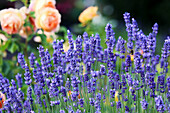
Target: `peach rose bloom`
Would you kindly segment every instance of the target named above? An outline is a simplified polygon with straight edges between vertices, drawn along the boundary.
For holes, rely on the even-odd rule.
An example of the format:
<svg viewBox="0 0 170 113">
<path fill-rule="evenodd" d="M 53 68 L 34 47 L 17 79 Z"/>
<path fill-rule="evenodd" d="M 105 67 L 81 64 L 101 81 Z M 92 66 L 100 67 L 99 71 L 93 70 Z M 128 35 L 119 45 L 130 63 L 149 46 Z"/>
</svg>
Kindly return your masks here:
<svg viewBox="0 0 170 113">
<path fill-rule="evenodd" d="M 25 17 L 24 13 L 17 9 L 9 8 L 10 9 L 5 9 L 0 11 L 0 19 L 2 30 L 3 30 L 9 34 L 14 34 L 18 33 L 22 26 L 23 26 Z"/>
<path fill-rule="evenodd" d="M 0 98 L 2 98 L 2 100 L 0 100 L 0 108 L 2 108 L 5 100 L 6 100 L 6 99 L 5 95 L 0 92 Z"/>
<path fill-rule="evenodd" d="M 49 32 L 53 31 L 57 29 L 57 30 L 59 29 L 61 20 L 61 16 L 57 9 L 52 8 L 48 7 L 44 8 L 40 11 L 37 13 L 36 12 L 36 16 L 35 23 L 37 28 L 42 28 L 44 31 Z"/>
<path fill-rule="evenodd" d="M 56 1 L 54 0 L 31 0 L 31 2 L 29 6 L 29 9 L 32 11 L 38 12 L 39 10 L 45 7 L 48 7 L 55 8 Z"/>
<path fill-rule="evenodd" d="M 78 19 L 82 24 L 87 24 L 85 23 L 91 20 L 95 17 L 99 15 L 97 15 L 98 7 L 90 6 L 92 7 L 89 7 L 83 11 L 80 15 Z"/>
</svg>

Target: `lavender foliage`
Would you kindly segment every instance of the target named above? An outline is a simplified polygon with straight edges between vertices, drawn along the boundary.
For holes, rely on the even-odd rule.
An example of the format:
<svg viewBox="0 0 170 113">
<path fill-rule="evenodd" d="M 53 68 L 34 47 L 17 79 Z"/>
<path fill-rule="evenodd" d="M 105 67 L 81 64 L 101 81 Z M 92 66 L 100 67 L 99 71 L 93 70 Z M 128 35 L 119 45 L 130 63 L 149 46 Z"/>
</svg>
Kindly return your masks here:
<svg viewBox="0 0 170 113">
<path fill-rule="evenodd" d="M 2 105 L 1 111 L 10 113 L 13 112 L 24 113 L 22 112 L 31 113 L 43 113 L 41 112 L 52 113 L 56 112 L 65 113 L 120 113 L 130 113 L 134 112 L 143 113 L 143 112 L 148 113 L 157 111 L 162 113 L 166 113 L 170 112 L 170 82 L 169 71 L 170 41 L 170 37 L 168 36 L 164 43 L 161 56 L 155 54 L 156 44 L 156 38 L 158 31 L 158 25 L 156 22 L 152 28 L 153 31 L 148 35 L 145 35 L 139 28 L 137 22 L 134 18 L 130 19 L 130 13 L 125 12 L 124 17 L 128 39 L 127 43 L 120 35 L 117 40 L 111 24 L 107 24 L 105 28 L 106 36 L 106 41 L 107 49 L 101 46 L 100 34 L 97 34 L 90 36 L 85 31 L 82 36 L 80 35 L 73 41 L 73 36 L 69 30 L 67 31 L 69 46 L 69 50 L 64 52 L 63 44 L 64 40 L 55 40 L 53 43 L 53 53 L 52 53 L 41 45 L 38 47 L 39 57 L 38 57 L 32 53 L 29 58 L 29 64 L 26 63 L 24 59 L 24 55 L 20 53 L 18 55 L 18 62 L 23 70 L 25 71 L 23 75 L 18 73 L 15 77 L 16 81 L 11 79 L 11 82 L 0 74 L 0 106 Z M 6 99 L 2 100 L 5 94 Z"/>
</svg>

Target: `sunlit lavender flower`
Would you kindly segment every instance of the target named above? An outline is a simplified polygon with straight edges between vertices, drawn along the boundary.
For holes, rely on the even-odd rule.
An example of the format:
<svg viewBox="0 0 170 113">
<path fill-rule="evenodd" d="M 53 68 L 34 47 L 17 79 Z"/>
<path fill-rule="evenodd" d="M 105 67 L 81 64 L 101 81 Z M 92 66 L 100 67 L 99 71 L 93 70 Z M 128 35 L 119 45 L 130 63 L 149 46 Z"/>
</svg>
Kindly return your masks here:
<svg viewBox="0 0 170 113">
<path fill-rule="evenodd" d="M 25 74 L 24 80 L 25 78 L 25 84 L 30 85 L 32 81 L 31 76 L 31 72 L 30 74 L 29 67 L 28 68 L 27 64 L 23 67 L 25 67 L 25 71 L 24 76 Z"/>
<path fill-rule="evenodd" d="M 83 41 L 80 35 L 76 38 L 76 55 L 81 57 L 82 55 L 82 41 Z"/>
<path fill-rule="evenodd" d="M 21 53 L 19 53 L 17 59 L 18 57 L 18 63 L 22 66 L 20 67 L 25 68 L 25 64 L 24 55 Z"/>
<path fill-rule="evenodd" d="M 30 85 L 27 90 L 27 100 L 30 101 L 31 104 L 33 104 L 32 91 L 32 89 Z"/>
<path fill-rule="evenodd" d="M 100 71 L 101 75 L 106 75 L 106 70 L 104 65 L 100 65 L 101 69 L 100 67 Z"/>
<path fill-rule="evenodd" d="M 101 52 L 102 48 L 101 44 L 99 43 L 101 43 L 101 39 L 99 34 L 97 32 L 95 36 L 96 42 L 96 46 L 97 52 Z"/>
<path fill-rule="evenodd" d="M 4 102 L 4 109 L 8 111 L 8 112 L 12 112 L 12 109 L 10 104 L 11 100 L 10 98 L 8 99 Z"/>
<path fill-rule="evenodd" d="M 130 111 L 129 107 L 127 106 L 125 106 L 125 113 L 129 113 Z"/>
<path fill-rule="evenodd" d="M 158 24 L 156 22 L 152 28 L 153 29 L 153 33 L 152 33 L 155 38 L 158 32 Z"/>
<path fill-rule="evenodd" d="M 72 79 L 71 84 L 73 88 L 73 91 L 78 92 L 79 88 L 78 90 L 78 86 L 80 82 L 78 79 L 78 77 L 74 76 L 72 76 L 71 81 Z"/>
<path fill-rule="evenodd" d="M 167 80 L 167 97 L 169 103 L 170 101 L 170 77 L 168 77 Z"/>
<path fill-rule="evenodd" d="M 158 83 L 160 86 L 160 92 L 163 93 L 165 92 L 165 75 L 162 75 L 158 76 Z"/>
<path fill-rule="evenodd" d="M 84 42 L 88 41 L 89 37 L 88 39 L 88 35 L 87 32 L 84 32 L 83 34 Z"/>
<path fill-rule="evenodd" d="M 9 80 L 7 78 L 3 78 L 1 84 L 2 82 L 1 89 L 2 93 L 5 94 L 6 93 L 7 98 L 10 98 L 9 89 L 10 83 L 9 85 Z"/>
<path fill-rule="evenodd" d="M 126 56 L 125 65 L 125 71 L 128 72 L 130 71 L 130 68 L 132 64 L 130 55 L 128 55 Z"/>
<path fill-rule="evenodd" d="M 113 32 L 112 25 L 108 23 L 105 28 L 106 35 L 106 39 L 109 40 L 112 35 L 113 37 L 115 33 Z"/>
<path fill-rule="evenodd" d="M 39 50 L 39 57 L 44 57 L 45 55 L 44 48 L 41 44 L 37 49 Z"/>
<path fill-rule="evenodd" d="M 121 39 L 120 52 L 121 53 L 120 58 L 122 59 L 126 56 L 122 55 L 124 54 L 126 49 L 125 48 L 125 44 L 126 42 L 123 38 Z"/>
<path fill-rule="evenodd" d="M 13 90 L 14 93 L 17 93 L 17 86 L 14 80 L 12 78 L 11 82 L 11 86 Z"/>
<path fill-rule="evenodd" d="M 61 86 L 60 92 L 63 94 L 61 95 L 65 97 L 66 95 L 66 91 L 65 87 Z"/>
<path fill-rule="evenodd" d="M 137 36 L 138 29 L 139 31 L 138 25 L 135 19 L 133 17 L 132 20 L 132 30 L 133 40 L 138 41 L 138 34 Z"/>
<path fill-rule="evenodd" d="M 120 51 L 121 42 L 122 38 L 120 35 L 116 44 L 116 49 L 115 47 L 116 51 Z"/>
<path fill-rule="evenodd" d="M 142 108 L 145 109 L 143 110 L 147 109 L 148 105 L 147 101 L 144 99 L 141 101 Z"/>
<path fill-rule="evenodd" d="M 20 88 L 22 88 L 22 83 L 23 83 L 22 79 L 21 75 L 22 77 L 22 75 L 18 73 L 15 77 L 16 77 L 19 89 Z"/>
<path fill-rule="evenodd" d="M 84 105 L 84 99 L 82 98 L 83 99 L 79 99 L 79 103 L 82 108 Z"/>
<path fill-rule="evenodd" d="M 155 36 L 154 38 L 152 33 L 150 33 L 147 40 L 149 51 L 150 58 L 151 57 L 154 55 L 156 46 L 156 38 Z"/>
<path fill-rule="evenodd" d="M 130 24 L 130 13 L 126 12 L 123 14 L 124 18 L 124 20 L 127 28 L 128 24 Z"/>
<path fill-rule="evenodd" d="M 18 91 L 16 95 L 18 100 L 21 102 L 24 100 L 24 94 L 21 89 L 18 89 Z"/>
<path fill-rule="evenodd" d="M 135 52 L 135 57 L 134 61 L 135 67 L 135 71 L 138 73 L 140 73 L 142 68 L 142 59 L 140 58 L 141 54 L 139 52 Z"/>
<path fill-rule="evenodd" d="M 60 100 L 55 100 L 57 101 L 50 101 L 50 106 L 59 105 L 60 104 Z"/>
<path fill-rule="evenodd" d="M 110 89 L 110 94 L 111 98 L 114 98 L 115 96 L 115 91 L 116 93 L 115 89 Z"/>
<path fill-rule="evenodd" d="M 47 107 L 47 105 L 45 99 L 43 99 L 43 102 L 46 109 Z"/>
<path fill-rule="evenodd" d="M 74 40 L 72 39 L 72 35 L 70 31 L 68 30 L 67 29 L 67 33 L 68 37 L 67 35 L 69 42 L 69 48 L 70 46 L 69 51 L 70 51 L 74 49 Z"/>
<path fill-rule="evenodd" d="M 24 103 L 24 109 L 25 107 L 24 111 L 27 112 L 31 111 L 31 106 L 29 101 L 27 99 Z"/>
<path fill-rule="evenodd" d="M 36 96 L 36 103 L 37 103 L 41 106 L 42 106 L 41 97 L 41 90 L 40 85 L 39 87 L 36 83 L 34 86 L 34 92 Z"/>
<path fill-rule="evenodd" d="M 31 53 L 29 57 L 30 63 L 30 67 L 34 68 L 35 61 L 36 57 L 35 57 L 34 53 Z"/>
<path fill-rule="evenodd" d="M 127 45 L 128 49 L 132 50 L 133 48 L 133 44 L 132 40 L 133 42 L 132 30 L 132 26 L 133 26 L 130 22 L 130 13 L 126 12 L 123 14 L 126 27 L 126 31 L 128 32 L 128 40 Z M 129 52 L 130 52 L 130 51 L 129 50 Z"/>
<path fill-rule="evenodd" d="M 95 99 L 93 98 L 89 98 L 90 101 L 89 102 L 91 106 L 94 106 L 95 102 Z"/>
<path fill-rule="evenodd" d="M 65 113 L 65 111 L 64 110 L 60 110 L 60 113 Z"/>
<path fill-rule="evenodd" d="M 117 109 L 119 109 L 121 108 L 121 102 L 119 100 L 117 103 L 117 107 L 116 105 Z"/>
<path fill-rule="evenodd" d="M 52 66 L 51 61 L 51 57 L 49 52 L 47 48 L 45 52 L 46 61 L 45 61 L 47 65 L 47 68 L 51 68 Z"/>
<path fill-rule="evenodd" d="M 165 107 L 162 97 L 159 95 L 156 97 L 155 98 L 155 106 L 158 112 L 164 112 L 166 110 Z"/>
</svg>

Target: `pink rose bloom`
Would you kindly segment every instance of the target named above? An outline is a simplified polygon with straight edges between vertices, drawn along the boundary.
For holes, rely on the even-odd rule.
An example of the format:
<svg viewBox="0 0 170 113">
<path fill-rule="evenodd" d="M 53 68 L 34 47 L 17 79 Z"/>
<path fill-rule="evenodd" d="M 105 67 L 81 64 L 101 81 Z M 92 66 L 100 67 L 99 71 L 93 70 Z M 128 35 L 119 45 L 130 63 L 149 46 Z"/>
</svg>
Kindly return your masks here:
<svg viewBox="0 0 170 113">
<path fill-rule="evenodd" d="M 47 32 L 55 31 L 55 30 L 59 29 L 61 20 L 61 16 L 57 9 L 52 8 L 48 7 L 44 7 L 46 8 L 42 8 L 40 11 L 39 10 L 36 14 L 35 24 L 37 28 L 41 28 Z"/>
<path fill-rule="evenodd" d="M 5 9 L 0 11 L 0 19 L 2 30 L 3 30 L 9 34 L 14 34 L 18 33 L 22 26 L 23 26 L 25 17 L 26 17 L 24 13 L 21 11 L 17 9 L 9 8 L 10 9 Z"/>
</svg>

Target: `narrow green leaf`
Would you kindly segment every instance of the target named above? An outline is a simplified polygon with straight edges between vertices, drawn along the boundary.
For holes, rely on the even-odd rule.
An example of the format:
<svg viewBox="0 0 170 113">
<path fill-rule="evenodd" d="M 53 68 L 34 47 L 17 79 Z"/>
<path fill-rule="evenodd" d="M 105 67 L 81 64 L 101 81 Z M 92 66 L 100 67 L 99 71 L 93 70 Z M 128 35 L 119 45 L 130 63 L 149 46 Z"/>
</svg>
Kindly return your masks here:
<svg viewBox="0 0 170 113">
<path fill-rule="evenodd" d="M 19 48 L 19 46 L 14 42 L 13 42 L 9 45 L 8 50 L 8 51 L 12 53 L 16 52 Z"/>
<path fill-rule="evenodd" d="M 7 40 L 5 44 L 0 47 L 2 47 L 1 50 L 4 51 L 6 50 L 11 42 L 11 40 Z"/>
<path fill-rule="evenodd" d="M 32 34 L 28 36 L 27 41 L 29 41 L 33 38 L 35 34 Z"/>
</svg>

